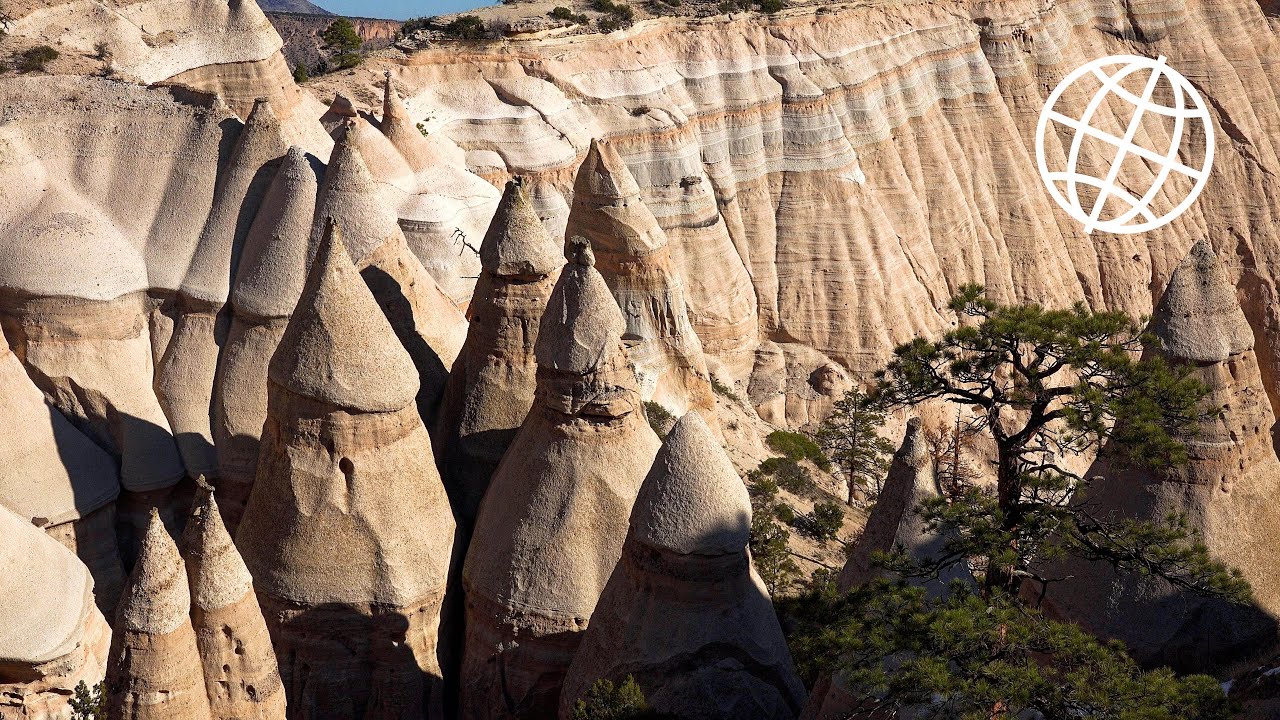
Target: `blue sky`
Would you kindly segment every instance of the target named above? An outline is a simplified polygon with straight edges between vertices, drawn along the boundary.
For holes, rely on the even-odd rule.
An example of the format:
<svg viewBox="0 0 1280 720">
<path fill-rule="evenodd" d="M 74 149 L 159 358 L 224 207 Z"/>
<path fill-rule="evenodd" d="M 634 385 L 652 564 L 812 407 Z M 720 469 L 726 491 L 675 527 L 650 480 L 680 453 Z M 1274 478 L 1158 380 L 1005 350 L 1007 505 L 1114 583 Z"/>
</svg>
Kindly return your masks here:
<svg viewBox="0 0 1280 720">
<path fill-rule="evenodd" d="M 490 0 L 312 0 L 316 4 L 334 13 L 356 16 L 399 19 L 452 13 L 497 3 Z"/>
</svg>

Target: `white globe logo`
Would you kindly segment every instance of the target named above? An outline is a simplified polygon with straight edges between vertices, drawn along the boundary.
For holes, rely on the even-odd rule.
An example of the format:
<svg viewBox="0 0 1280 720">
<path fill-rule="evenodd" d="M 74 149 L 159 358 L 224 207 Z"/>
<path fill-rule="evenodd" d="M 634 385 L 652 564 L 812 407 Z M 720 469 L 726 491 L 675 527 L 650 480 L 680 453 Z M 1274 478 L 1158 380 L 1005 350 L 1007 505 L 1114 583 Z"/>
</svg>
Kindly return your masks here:
<svg viewBox="0 0 1280 720">
<path fill-rule="evenodd" d="M 1096 230 L 1118 234 L 1135 234 L 1162 227 L 1177 218 L 1195 202 L 1209 178 L 1214 154 L 1214 130 L 1202 97 L 1185 77 L 1167 65 L 1163 55 L 1157 60 L 1139 56 L 1121 55 L 1107 57 L 1084 65 L 1065 78 L 1050 95 L 1039 120 L 1036 139 L 1037 160 L 1042 178 L 1055 201 L 1090 233 Z M 1062 96 L 1078 84 L 1075 94 L 1086 93 L 1100 82 L 1080 116 L 1068 116 L 1055 109 Z M 1061 148 L 1066 154 L 1066 167 L 1051 170 L 1046 159 L 1046 137 L 1064 137 Z M 1146 192 L 1131 190 L 1122 179 L 1122 168 L 1127 168 L 1125 178 L 1150 178 Z M 1137 140 L 1141 139 L 1152 144 L 1167 131 L 1169 147 L 1146 147 Z M 1151 101 L 1156 94 L 1172 100 L 1168 105 Z M 1081 171 L 1081 165 L 1092 165 L 1093 171 Z M 1098 112 L 1102 107 L 1112 108 L 1112 112 Z M 1126 126 L 1123 119 L 1131 111 Z"/>
</svg>

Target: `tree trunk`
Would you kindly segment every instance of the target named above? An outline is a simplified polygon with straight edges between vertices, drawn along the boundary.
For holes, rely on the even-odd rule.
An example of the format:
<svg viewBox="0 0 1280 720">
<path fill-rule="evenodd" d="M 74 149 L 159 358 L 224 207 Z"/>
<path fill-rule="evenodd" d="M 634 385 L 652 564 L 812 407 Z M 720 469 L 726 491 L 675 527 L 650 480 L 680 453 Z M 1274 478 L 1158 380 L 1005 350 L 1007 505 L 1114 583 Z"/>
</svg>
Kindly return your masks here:
<svg viewBox="0 0 1280 720">
<path fill-rule="evenodd" d="M 1004 530 L 1013 530 L 1021 524 L 1018 507 L 1021 491 L 1021 480 L 1017 461 L 1018 455 L 1014 448 L 1003 442 L 998 442 L 997 491 L 998 506 L 1003 515 L 1002 526 Z M 984 587 L 989 591 L 999 588 L 1015 598 L 1020 590 L 1021 579 L 1016 572 L 1017 568 L 1013 566 L 997 566 L 995 562 L 989 562 Z M 1016 544 L 1012 549 L 1016 552 Z"/>
</svg>

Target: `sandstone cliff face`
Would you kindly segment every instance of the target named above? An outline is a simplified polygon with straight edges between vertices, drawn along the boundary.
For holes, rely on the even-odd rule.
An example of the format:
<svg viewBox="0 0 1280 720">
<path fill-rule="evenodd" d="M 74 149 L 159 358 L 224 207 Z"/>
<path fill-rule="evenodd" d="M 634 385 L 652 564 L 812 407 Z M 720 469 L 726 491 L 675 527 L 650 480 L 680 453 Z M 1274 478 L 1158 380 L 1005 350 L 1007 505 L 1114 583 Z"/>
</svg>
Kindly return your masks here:
<svg viewBox="0 0 1280 720">
<path fill-rule="evenodd" d="M 535 351 L 538 365 L 536 402 L 493 477 L 479 514 L 462 573 L 467 606 L 461 701 L 464 718 L 547 718 L 557 713 L 562 681 L 601 593 L 620 556 L 633 501 L 657 451 L 658 439 L 642 416 L 635 375 L 627 363 L 621 338 L 626 324 L 584 241 L 570 243 L 569 259 L 552 294 L 540 326 Z"/>
<path fill-rule="evenodd" d="M 1265 60 L 1276 45 L 1274 21 L 1252 0 L 1119 3 L 1071 0 L 1046 6 L 1023 2 L 969 2 L 947 7 L 915 0 L 893 4 L 829 5 L 822 13 L 803 7 L 769 18 L 747 14 L 698 20 L 655 19 L 611 35 L 430 48 L 405 59 L 381 59 L 352 77 L 321 81 L 370 93 L 389 64 L 417 113 L 468 150 L 468 166 L 488 176 L 524 175 L 554 231 L 568 213 L 571 173 L 595 136 L 609 138 L 636 177 L 644 199 L 670 238 L 672 258 L 686 286 L 691 320 L 707 351 L 743 376 L 751 372 L 751 347 L 735 349 L 733 340 L 749 338 L 754 314 L 763 340 L 809 348 L 860 373 L 874 368 L 895 344 L 943 329 L 949 321 L 939 309 L 962 282 L 982 281 L 999 301 L 1030 300 L 1058 304 L 1082 298 L 1095 307 L 1148 315 L 1170 273 L 1197 235 L 1230 238 L 1232 280 L 1247 288 L 1246 313 L 1255 329 L 1280 326 L 1274 287 L 1280 253 L 1274 236 L 1276 197 L 1274 131 L 1274 72 Z M 1050 201 L 1037 175 L 1033 140 L 1036 121 L 1047 93 L 1070 71 L 1089 60 L 1115 53 L 1162 54 L 1210 97 L 1220 144 L 1213 181 L 1193 210 L 1168 228 L 1136 237 L 1088 236 Z M 1267 377 L 1274 376 L 1279 337 L 1268 329 L 1258 351 Z M 1146 188 L 1150 172 L 1126 167 L 1126 183 Z M 1123 103 L 1107 103 L 1104 118 L 1125 117 Z M 806 377 L 818 364 L 787 368 L 793 377 Z M 1145 130 L 1157 146 L 1164 133 L 1153 124 Z"/>
<path fill-rule="evenodd" d="M 347 253 L 338 223 L 330 221 L 298 304 L 270 365 L 268 412 L 254 485 L 237 533 L 237 544 L 252 575 L 280 665 L 292 718 L 406 718 L 441 716 L 441 663 L 437 656 L 437 636 L 455 525 L 415 400 L 418 389 L 417 370 Z"/>
<path fill-rule="evenodd" d="M 752 567 L 747 547 L 750 538 L 751 508 L 747 490 L 710 429 L 696 412 L 679 420 L 667 437 L 638 495 L 620 560 L 601 595 L 561 693 L 559 718 L 570 720 L 576 703 L 600 677 L 618 683 L 633 675 L 654 710 L 685 718 L 795 718 L 807 694 L 796 673 L 767 591 Z"/>
<path fill-rule="evenodd" d="M 1271 499 L 1280 488 L 1280 463 L 1270 437 L 1276 418 L 1266 400 L 1251 333 L 1224 268 L 1207 241 L 1198 242 L 1176 270 L 1150 326 L 1161 339 L 1170 361 L 1191 365 L 1193 376 L 1211 388 L 1204 407 L 1221 409 L 1203 418 L 1197 436 L 1186 439 L 1190 461 L 1185 467 L 1163 474 L 1130 470 L 1105 451 L 1094 470 L 1098 475 L 1082 500 L 1103 521 L 1131 517 L 1158 521 L 1173 513 L 1185 516 L 1215 557 L 1242 570 L 1253 589 L 1255 606 L 1237 606 L 1188 595 L 1155 578 L 1119 575 L 1100 564 L 1066 563 L 1063 572 L 1074 578 L 1048 590 L 1048 606 L 1098 633 L 1123 639 L 1140 659 L 1195 669 L 1210 668 L 1268 646 L 1277 636 L 1276 615 L 1280 613 L 1280 592 L 1274 570 L 1280 559 L 1280 515 Z"/>
<path fill-rule="evenodd" d="M 28 720 L 61 720 L 70 716 L 69 700 L 78 682 L 94 685 L 103 677 L 112 631 L 94 603 L 93 579 L 75 556 L 29 523 L 26 519 L 0 506 L 0 571 L 5 579 L 0 585 L 0 644 L 0 717 Z"/>
</svg>

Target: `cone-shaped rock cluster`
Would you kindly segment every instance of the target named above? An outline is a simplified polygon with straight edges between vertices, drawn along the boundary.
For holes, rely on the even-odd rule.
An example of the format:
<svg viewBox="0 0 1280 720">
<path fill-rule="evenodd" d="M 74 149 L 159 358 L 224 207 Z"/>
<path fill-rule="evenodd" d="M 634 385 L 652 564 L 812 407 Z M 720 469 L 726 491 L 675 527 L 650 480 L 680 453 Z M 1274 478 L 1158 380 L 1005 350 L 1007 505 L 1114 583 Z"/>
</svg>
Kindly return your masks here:
<svg viewBox="0 0 1280 720">
<path fill-rule="evenodd" d="M 318 182 L 309 157 L 298 147 L 291 147 L 287 153 L 248 232 L 231 297 L 232 319 L 214 387 L 213 432 L 218 451 L 219 475 L 217 482 L 220 503 L 228 526 L 234 531 L 255 478 L 261 430 L 267 414 L 267 368 L 300 295 L 314 249 L 310 241 Z"/>
<path fill-rule="evenodd" d="M 117 613 L 106 674 L 104 694 L 108 720 L 157 720 L 177 718 L 207 720 L 212 717 L 198 648 L 190 616 L 190 594 L 185 566 L 177 547 L 158 515 L 153 509 L 136 565 L 128 579 Z"/>
<path fill-rule="evenodd" d="M 1273 499 L 1280 490 L 1280 462 L 1270 441 L 1275 417 L 1267 400 L 1249 326 L 1228 275 L 1207 241 L 1197 242 L 1173 274 L 1150 327 L 1161 340 L 1167 359 L 1190 369 L 1192 376 L 1211 388 L 1203 407 L 1221 409 L 1204 416 L 1196 435 L 1185 439 L 1190 461 L 1184 466 L 1159 473 L 1132 469 L 1104 451 L 1093 472 L 1098 474 L 1082 497 L 1105 521 L 1135 518 L 1160 522 L 1172 514 L 1184 515 L 1215 558 L 1241 570 L 1252 587 L 1255 606 L 1234 605 L 1181 592 L 1159 578 L 1118 574 L 1104 563 L 1064 562 L 1051 573 L 1071 579 L 1048 588 L 1047 604 L 1099 634 L 1123 639 L 1140 661 L 1171 664 L 1180 669 L 1204 670 L 1276 637 L 1276 615 L 1280 615 L 1280 579 L 1274 571 L 1280 561 L 1280 511 Z"/>
<path fill-rule="evenodd" d="M 466 597 L 466 635 L 462 673 L 462 713 L 466 718 L 548 718 L 557 712 L 562 681 L 602 591 L 620 557 L 633 502 L 660 444 L 641 413 L 638 389 L 621 340 L 626 325 L 586 245 L 582 241 L 569 243 L 569 259 L 549 300 L 536 342 L 537 396 L 533 407 L 495 474 L 479 514 L 463 572 Z"/>
<path fill-rule="evenodd" d="M 560 248 L 551 240 L 518 181 L 511 181 L 479 250 L 483 266 L 469 310 L 470 326 L 466 343 L 452 369 L 441 412 L 437 434 L 441 467 L 456 511 L 465 524 L 472 524 L 491 477 L 532 407 L 536 389 L 537 365 L 534 352 L 540 322 L 564 261 Z"/>
<path fill-rule="evenodd" d="M 572 719 L 574 704 L 601 677 L 617 683 L 633 675 L 653 710 L 689 718 L 794 718 L 804 701 L 805 691 L 797 675 L 766 589 L 752 567 L 747 547 L 750 538 L 751 506 L 746 489 L 718 442 L 699 415 L 690 412 L 674 426 L 658 454 L 635 503 L 621 559 L 604 590 L 569 671 L 561 697 L 560 719 Z"/>
<path fill-rule="evenodd" d="M 437 635 L 455 527 L 425 429 L 414 404 L 419 374 L 348 255 L 338 225 L 330 222 L 294 313 L 270 365 L 268 410 L 255 483 L 236 536 L 250 572 L 275 645 L 292 716 L 315 718 L 416 718 L 440 712 Z"/>
<path fill-rule="evenodd" d="M 690 409 L 697 410 L 715 428 L 714 399 L 701 344 L 688 318 L 683 286 L 672 266 L 667 236 L 641 198 L 639 186 L 614 147 L 605 141 L 593 141 L 575 180 L 572 208 L 567 223 L 566 238 L 585 237 L 597 255 L 599 269 L 625 315 L 628 351 L 640 381 L 642 394 L 681 414 Z"/>
<path fill-rule="evenodd" d="M 182 542 L 190 588 L 192 622 L 202 663 L 206 691 L 214 720 L 282 720 L 285 716 L 285 696 L 267 627 L 253 589 L 252 579 L 223 522 L 211 488 L 203 484 L 198 490 L 194 508 L 183 535 Z"/>
<path fill-rule="evenodd" d="M 93 686 L 103 675 L 112 632 L 94 602 L 92 577 L 75 555 L 15 513 L 0 507 L 0 619 L 0 717 L 45 720 L 70 717 L 69 699 L 80 681 Z"/>
</svg>

